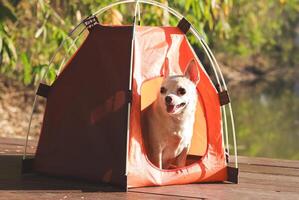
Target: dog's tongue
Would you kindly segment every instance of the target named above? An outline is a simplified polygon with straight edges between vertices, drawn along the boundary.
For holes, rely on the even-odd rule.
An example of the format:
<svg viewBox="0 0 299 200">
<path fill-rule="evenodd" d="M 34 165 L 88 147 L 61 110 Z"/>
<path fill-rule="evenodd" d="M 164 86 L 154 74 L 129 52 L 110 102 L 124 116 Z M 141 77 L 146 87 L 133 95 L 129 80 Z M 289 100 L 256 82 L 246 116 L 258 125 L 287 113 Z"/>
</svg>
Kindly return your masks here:
<svg viewBox="0 0 299 200">
<path fill-rule="evenodd" d="M 175 106 L 173 105 L 167 105 L 166 108 L 167 106 L 167 111 L 168 113 L 172 113 L 174 110 Z"/>
</svg>

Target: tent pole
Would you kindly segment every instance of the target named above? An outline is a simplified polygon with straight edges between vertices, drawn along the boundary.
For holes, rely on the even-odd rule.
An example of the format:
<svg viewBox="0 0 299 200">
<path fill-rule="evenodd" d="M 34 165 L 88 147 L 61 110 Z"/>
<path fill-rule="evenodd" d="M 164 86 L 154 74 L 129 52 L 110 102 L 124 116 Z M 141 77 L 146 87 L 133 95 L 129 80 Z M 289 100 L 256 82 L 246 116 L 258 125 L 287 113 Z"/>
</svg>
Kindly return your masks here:
<svg viewBox="0 0 299 200">
<path fill-rule="evenodd" d="M 232 131 L 234 147 L 235 166 L 237 169 L 238 167 L 237 150 L 236 137 L 235 129 L 234 120 L 232 109 L 231 103 L 229 103 L 228 106 L 229 106 L 229 110 L 231 122 Z M 212 57 L 216 65 L 217 70 L 220 75 L 221 79 L 223 85 L 225 90 L 228 91 L 227 86 L 222 73 L 219 66 L 217 61 L 211 50 L 205 42 L 206 41 L 203 41 L 208 51 Z"/>
<path fill-rule="evenodd" d="M 216 62 L 213 58 L 213 56 L 209 50 L 203 38 L 197 38 L 199 39 L 202 46 L 205 52 L 208 56 L 208 57 L 213 69 L 213 71 L 216 77 L 217 83 L 219 86 L 220 91 L 222 91 L 223 90 L 222 85 L 220 82 L 220 81 L 215 65 L 216 67 Z M 223 140 L 225 140 L 225 151 L 227 151 L 228 155 L 230 155 L 229 142 L 228 132 L 227 125 L 227 120 L 225 106 L 222 106 L 221 108 L 223 115 L 224 129 L 224 133 L 225 137 L 223 137 Z M 194 28 L 194 32 L 197 36 L 199 34 Z"/>
<path fill-rule="evenodd" d="M 200 38 L 197 32 L 194 30 L 193 34 L 195 35 L 200 42 L 200 43 L 206 54 L 207 55 L 210 62 L 212 66 L 213 71 L 215 75 L 217 83 L 219 85 L 221 92 L 222 90 L 222 88 L 217 71 L 216 72 L 215 62 L 212 58 L 209 52 L 204 44 L 204 42 L 203 38 Z M 226 151 L 226 149 L 229 156 L 229 143 L 227 127 L 227 120 L 226 115 L 225 108 L 221 107 L 222 112 L 224 116 L 223 115 L 224 129 L 224 134 L 222 130 L 222 137 L 224 141 L 225 139 L 225 144 L 223 140 L 223 143 L 224 151 Z"/>
<path fill-rule="evenodd" d="M 179 13 L 173 9 L 161 3 L 155 1 L 149 0 L 138 0 L 139 3 L 141 3 L 153 5 L 161 8 L 166 10 L 175 16 L 180 19 L 184 17 Z M 96 11 L 93 15 L 98 15 L 106 11 L 115 6 L 123 4 L 135 3 L 138 1 L 134 0 L 122 0 L 124 1 L 119 1 L 102 8 Z"/>
<path fill-rule="evenodd" d="M 33 114 L 36 104 L 37 99 L 37 95 L 36 94 L 34 100 L 33 104 L 32 109 L 30 116 L 29 122 L 26 135 L 26 138 L 24 146 L 23 155 L 23 160 L 25 160 L 27 155 L 27 149 L 29 137 L 30 130 L 32 121 Z"/>
<path fill-rule="evenodd" d="M 137 0 L 135 4 L 134 17 L 132 35 L 131 48 L 130 63 L 129 82 L 129 91 L 128 91 L 132 96 L 132 90 L 133 76 L 134 58 L 134 54 L 135 32 L 137 24 L 137 17 L 139 5 L 139 1 Z M 125 174 L 127 177 L 128 173 L 128 167 L 129 147 L 130 129 L 130 125 L 131 119 L 130 121 L 131 113 L 131 101 L 128 102 L 127 121 L 127 132 L 126 151 L 126 165 Z"/>
</svg>

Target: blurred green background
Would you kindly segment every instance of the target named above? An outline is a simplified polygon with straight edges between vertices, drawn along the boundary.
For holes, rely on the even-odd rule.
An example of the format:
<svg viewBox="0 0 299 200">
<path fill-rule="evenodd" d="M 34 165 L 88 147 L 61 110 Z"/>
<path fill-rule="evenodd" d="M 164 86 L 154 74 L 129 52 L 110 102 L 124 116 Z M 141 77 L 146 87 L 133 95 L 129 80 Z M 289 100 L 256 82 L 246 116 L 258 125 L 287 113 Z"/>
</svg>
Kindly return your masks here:
<svg viewBox="0 0 299 200">
<path fill-rule="evenodd" d="M 236 123 L 239 155 L 272 157 L 290 159 L 299 159 L 299 85 L 299 0 L 261 0 L 257 1 L 239 0 L 179 0 L 173 1 L 160 0 L 181 13 L 194 25 L 209 44 L 221 65 L 230 90 Z M 83 19 L 99 9 L 115 1 L 100 0 L 0 0 L 0 69 L 2 80 L 12 80 L 27 88 L 32 88 L 41 78 L 45 72 L 51 58 L 61 42 L 66 38 L 66 42 L 58 53 L 46 78 L 50 82 L 54 80 L 55 74 L 76 49 L 82 40 L 77 40 L 70 49 L 70 44 L 77 38 L 68 36 L 69 31 Z M 176 25 L 178 20 L 163 10 L 153 6 L 141 5 L 141 25 Z M 122 5 L 113 8 L 98 18 L 102 24 L 131 24 L 134 10 L 134 5 Z M 200 55 L 200 49 L 195 39 L 190 37 L 191 42 Z M 0 92 L 0 101 L 4 101 Z M 15 137 L 11 133 L 8 137 Z M 206 58 L 202 57 L 204 64 Z M 65 58 L 64 63 L 60 63 Z"/>
</svg>

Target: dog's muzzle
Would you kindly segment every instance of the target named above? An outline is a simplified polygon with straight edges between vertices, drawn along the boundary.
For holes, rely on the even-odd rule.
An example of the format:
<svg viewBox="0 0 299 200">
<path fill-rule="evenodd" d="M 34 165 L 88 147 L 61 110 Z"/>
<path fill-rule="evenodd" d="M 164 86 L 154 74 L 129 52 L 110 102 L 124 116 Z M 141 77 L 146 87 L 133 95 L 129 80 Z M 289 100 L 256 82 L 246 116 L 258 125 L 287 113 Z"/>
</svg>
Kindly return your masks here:
<svg viewBox="0 0 299 200">
<path fill-rule="evenodd" d="M 177 110 L 184 107 L 186 104 L 187 103 L 183 102 L 177 105 L 171 104 L 167 104 L 166 102 L 166 109 L 168 113 L 173 113 Z"/>
</svg>

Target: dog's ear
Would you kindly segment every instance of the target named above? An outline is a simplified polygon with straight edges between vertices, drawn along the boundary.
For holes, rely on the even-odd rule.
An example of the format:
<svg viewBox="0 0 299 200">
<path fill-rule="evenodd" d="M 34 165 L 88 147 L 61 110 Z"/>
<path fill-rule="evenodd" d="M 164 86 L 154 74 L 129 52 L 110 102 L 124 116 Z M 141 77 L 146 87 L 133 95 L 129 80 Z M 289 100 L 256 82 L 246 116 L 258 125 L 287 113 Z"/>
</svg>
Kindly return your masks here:
<svg viewBox="0 0 299 200">
<path fill-rule="evenodd" d="M 188 64 L 186 69 L 184 75 L 185 76 L 190 80 L 196 85 L 197 85 L 200 80 L 200 74 L 196 63 L 194 59 L 192 59 Z"/>
<path fill-rule="evenodd" d="M 162 68 L 163 73 L 162 71 L 162 74 L 165 76 L 163 77 L 168 77 L 170 75 L 169 62 L 168 58 L 166 56 L 164 64 Z"/>
</svg>

